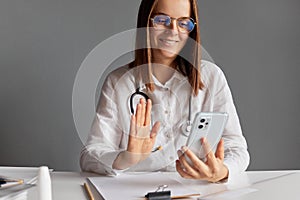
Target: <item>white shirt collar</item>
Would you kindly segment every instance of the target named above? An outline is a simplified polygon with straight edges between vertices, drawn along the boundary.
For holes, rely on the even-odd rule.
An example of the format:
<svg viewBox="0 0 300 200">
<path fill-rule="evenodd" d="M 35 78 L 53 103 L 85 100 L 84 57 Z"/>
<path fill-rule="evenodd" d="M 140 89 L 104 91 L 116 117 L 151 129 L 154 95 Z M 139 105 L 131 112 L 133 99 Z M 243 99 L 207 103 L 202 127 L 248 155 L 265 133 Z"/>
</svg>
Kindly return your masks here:
<svg viewBox="0 0 300 200">
<path fill-rule="evenodd" d="M 188 78 L 186 77 L 179 72 L 175 70 L 170 79 L 164 84 L 162 84 L 152 73 L 152 78 L 155 85 L 162 88 L 166 88 L 170 89 L 175 85 L 173 84 L 178 84 L 179 82 L 184 81 Z"/>
</svg>

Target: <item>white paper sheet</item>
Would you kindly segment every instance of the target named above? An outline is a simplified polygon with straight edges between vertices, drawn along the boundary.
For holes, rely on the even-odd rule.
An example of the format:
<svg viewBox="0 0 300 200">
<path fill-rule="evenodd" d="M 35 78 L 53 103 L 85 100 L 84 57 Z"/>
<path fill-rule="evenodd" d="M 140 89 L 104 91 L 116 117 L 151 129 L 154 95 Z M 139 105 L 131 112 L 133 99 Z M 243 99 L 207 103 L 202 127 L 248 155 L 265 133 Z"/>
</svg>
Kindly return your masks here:
<svg viewBox="0 0 300 200">
<path fill-rule="evenodd" d="M 145 195 L 149 192 L 155 192 L 159 185 L 168 185 L 168 188 L 164 190 L 171 190 L 171 197 L 178 196 L 182 196 L 194 194 L 198 194 L 198 192 L 192 189 L 188 188 L 175 180 L 171 179 L 163 173 L 158 172 L 154 173 L 130 174 L 121 174 L 115 177 L 94 177 L 88 178 L 98 191 L 102 195 L 104 199 L 143 199 Z"/>
<path fill-rule="evenodd" d="M 205 181 L 186 179 L 181 178 L 177 173 L 142 173 L 138 175 L 134 174 L 122 174 L 116 177 L 94 177 L 89 179 L 94 186 L 102 196 L 106 199 L 141 199 L 147 192 L 155 191 L 158 185 L 167 184 L 172 192 L 171 196 L 196 193 L 200 194 L 199 199 L 228 199 L 238 196 L 236 195 L 242 196 L 257 191 L 256 189 L 251 188 L 251 186 L 261 182 L 269 181 L 293 173 L 291 172 L 278 172 L 274 171 L 272 172 L 251 173 L 251 172 L 238 174 L 231 183 L 209 183 Z"/>
</svg>

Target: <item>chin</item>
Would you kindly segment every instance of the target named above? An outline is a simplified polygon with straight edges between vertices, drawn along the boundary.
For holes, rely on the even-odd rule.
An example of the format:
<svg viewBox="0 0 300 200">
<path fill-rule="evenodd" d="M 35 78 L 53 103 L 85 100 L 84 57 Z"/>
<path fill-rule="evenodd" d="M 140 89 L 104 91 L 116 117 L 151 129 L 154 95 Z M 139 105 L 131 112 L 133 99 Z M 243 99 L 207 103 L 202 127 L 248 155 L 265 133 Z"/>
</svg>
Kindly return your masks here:
<svg viewBox="0 0 300 200">
<path fill-rule="evenodd" d="M 162 51 L 162 56 L 164 56 L 166 58 L 171 58 L 175 59 L 177 55 L 177 54 L 167 51 Z"/>
<path fill-rule="evenodd" d="M 177 57 L 178 53 L 174 51 L 163 50 L 161 49 L 159 53 L 161 56 L 162 57 L 170 59 L 172 58 L 175 59 Z"/>
</svg>

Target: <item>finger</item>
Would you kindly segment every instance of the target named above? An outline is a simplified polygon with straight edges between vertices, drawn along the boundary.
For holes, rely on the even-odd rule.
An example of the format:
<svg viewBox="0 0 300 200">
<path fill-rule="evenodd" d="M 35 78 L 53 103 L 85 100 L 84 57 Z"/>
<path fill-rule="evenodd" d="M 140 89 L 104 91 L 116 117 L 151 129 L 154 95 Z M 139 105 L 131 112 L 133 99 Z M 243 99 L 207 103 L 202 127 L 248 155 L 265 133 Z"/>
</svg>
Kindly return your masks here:
<svg viewBox="0 0 300 200">
<path fill-rule="evenodd" d="M 182 150 L 187 157 L 191 160 L 194 166 L 194 168 L 196 168 L 199 172 L 207 170 L 207 165 L 194 154 L 191 150 L 184 146 L 183 148 L 182 146 Z"/>
<path fill-rule="evenodd" d="M 179 160 L 176 160 L 176 168 L 177 172 L 181 175 L 181 177 L 190 179 L 194 178 L 192 176 L 186 173 L 182 167 L 182 166 Z"/>
<path fill-rule="evenodd" d="M 136 124 L 137 126 L 141 126 L 141 114 L 142 116 L 141 109 L 141 104 L 139 104 L 141 103 L 137 104 L 136 113 Z"/>
<path fill-rule="evenodd" d="M 203 138 L 201 138 L 202 145 L 207 159 L 207 163 L 208 163 L 213 166 L 216 164 L 216 158 L 212 150 L 210 145 L 205 137 Z"/>
<path fill-rule="evenodd" d="M 134 115 L 131 115 L 130 126 L 130 135 L 132 136 L 136 136 L 136 120 L 135 122 L 136 119 Z"/>
<path fill-rule="evenodd" d="M 187 161 L 185 156 L 186 155 L 181 153 L 183 152 L 179 150 L 177 153 L 179 157 L 179 162 L 180 160 L 181 165 L 184 169 L 184 171 L 192 177 L 197 178 L 201 177 L 200 176 L 199 172 L 194 169 Z"/>
<path fill-rule="evenodd" d="M 224 161 L 224 141 L 225 140 L 221 139 L 218 144 L 216 152 L 215 156 L 216 154 L 216 158 L 218 158 L 222 161 Z"/>
<path fill-rule="evenodd" d="M 140 118 L 141 122 L 140 120 L 141 126 L 144 126 L 145 122 L 145 112 L 146 108 L 145 107 L 145 103 L 146 103 L 144 98 L 140 98 L 141 110 L 141 120 Z"/>
<path fill-rule="evenodd" d="M 160 122 L 155 122 L 155 123 L 152 128 L 150 135 L 150 138 L 155 138 L 160 128 Z"/>
<path fill-rule="evenodd" d="M 149 98 L 147 101 L 146 109 L 145 124 L 144 123 L 145 126 L 150 125 L 151 121 L 151 116 L 152 102 Z"/>
</svg>

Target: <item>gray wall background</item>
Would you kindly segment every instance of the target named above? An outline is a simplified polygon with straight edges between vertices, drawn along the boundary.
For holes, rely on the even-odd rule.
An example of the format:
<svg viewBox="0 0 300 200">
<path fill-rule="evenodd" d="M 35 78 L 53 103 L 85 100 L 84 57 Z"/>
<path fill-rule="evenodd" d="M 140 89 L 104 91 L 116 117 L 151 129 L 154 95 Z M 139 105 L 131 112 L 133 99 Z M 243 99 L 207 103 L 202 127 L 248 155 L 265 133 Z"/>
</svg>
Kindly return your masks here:
<svg viewBox="0 0 300 200">
<path fill-rule="evenodd" d="M 86 55 L 98 44 L 112 35 L 135 27 L 137 12 L 140 1 L 100 0 L 0 0 L 0 7 L 0 165 L 27 166 L 47 165 L 56 170 L 79 170 L 78 158 L 82 145 L 75 129 L 72 114 L 72 88 L 77 71 Z M 300 25 L 300 0 L 263 0 L 241 1 L 230 0 L 224 1 L 211 0 L 207 1 L 199 1 L 202 44 L 225 73 L 232 90 L 251 156 L 250 170 L 276 169 L 300 169 L 300 133 L 299 129 L 300 97 L 299 81 L 300 65 Z M 112 22 L 106 23 L 107 18 Z"/>
</svg>

